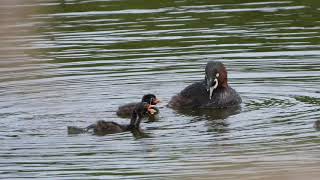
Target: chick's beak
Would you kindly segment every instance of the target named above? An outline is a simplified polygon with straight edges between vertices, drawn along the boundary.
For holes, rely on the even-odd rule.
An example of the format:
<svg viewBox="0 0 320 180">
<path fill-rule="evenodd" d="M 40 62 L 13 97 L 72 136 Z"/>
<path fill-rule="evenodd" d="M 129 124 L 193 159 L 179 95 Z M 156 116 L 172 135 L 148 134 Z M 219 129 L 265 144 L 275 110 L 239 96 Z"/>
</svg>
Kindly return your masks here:
<svg viewBox="0 0 320 180">
<path fill-rule="evenodd" d="M 152 109 L 156 106 L 154 105 L 149 105 L 147 109 L 147 111 L 151 114 L 153 114 L 157 112 L 155 109 Z"/>
<path fill-rule="evenodd" d="M 153 100 L 153 104 L 155 105 L 161 102 L 161 100 L 157 98 Z"/>
</svg>

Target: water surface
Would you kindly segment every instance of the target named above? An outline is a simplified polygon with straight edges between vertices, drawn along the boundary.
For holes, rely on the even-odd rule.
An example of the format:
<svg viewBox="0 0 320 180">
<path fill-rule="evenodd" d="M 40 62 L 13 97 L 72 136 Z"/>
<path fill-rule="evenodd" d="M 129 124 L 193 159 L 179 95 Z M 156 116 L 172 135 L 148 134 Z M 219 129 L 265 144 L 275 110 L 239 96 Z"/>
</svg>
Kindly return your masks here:
<svg viewBox="0 0 320 180">
<path fill-rule="evenodd" d="M 237 1 L 231 0 L 214 2 L 209 0 L 191 1 L 137 1 L 95 0 L 39 1 L 2 6 L 3 25 L 1 34 L 0 77 L 0 179 L 32 178 L 49 179 L 210 179 L 303 179 L 318 179 L 320 133 L 312 127 L 314 120 L 320 120 L 320 23 L 319 16 L 320 4 L 317 0 L 299 1 Z M 222 60 L 228 69 L 230 85 L 239 92 L 243 100 L 240 112 L 226 113 L 177 112 L 165 106 L 172 96 L 188 85 L 204 78 L 204 66 L 208 60 Z M 129 120 L 117 117 L 115 111 L 119 105 L 139 100 L 145 93 L 154 93 L 163 101 L 160 106 L 161 116 L 158 122 L 141 124 L 146 136 L 134 136 L 130 132 L 106 136 L 95 136 L 90 134 L 68 135 L 66 129 L 67 125 L 86 126 L 98 120 L 109 120 L 125 123 Z M 19 19 L 11 15 L 22 11 Z M 29 8 L 38 8 L 33 12 L 28 12 Z"/>
</svg>

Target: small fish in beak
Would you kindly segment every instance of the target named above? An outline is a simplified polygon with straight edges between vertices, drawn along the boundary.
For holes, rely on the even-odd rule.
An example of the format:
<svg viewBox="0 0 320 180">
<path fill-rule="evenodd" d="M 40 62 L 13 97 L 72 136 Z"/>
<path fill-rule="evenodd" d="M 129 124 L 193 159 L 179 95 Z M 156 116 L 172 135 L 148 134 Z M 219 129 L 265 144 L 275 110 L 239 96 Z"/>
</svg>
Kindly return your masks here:
<svg viewBox="0 0 320 180">
<path fill-rule="evenodd" d="M 207 91 L 209 91 L 209 98 L 211 101 L 212 94 L 214 89 L 215 90 L 218 86 L 218 79 L 217 79 L 219 76 L 219 72 L 218 74 L 217 72 L 216 77 L 212 82 L 212 79 L 210 78 L 207 79 Z"/>
</svg>

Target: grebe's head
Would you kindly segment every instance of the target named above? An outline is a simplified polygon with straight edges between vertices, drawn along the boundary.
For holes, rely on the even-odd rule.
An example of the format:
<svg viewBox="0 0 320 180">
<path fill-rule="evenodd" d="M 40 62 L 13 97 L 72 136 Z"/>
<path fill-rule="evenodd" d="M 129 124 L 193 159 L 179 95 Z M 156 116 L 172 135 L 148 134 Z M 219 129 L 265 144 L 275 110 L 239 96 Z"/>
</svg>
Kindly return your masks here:
<svg viewBox="0 0 320 180">
<path fill-rule="evenodd" d="M 228 86 L 227 71 L 223 63 L 222 63 L 218 61 L 209 61 L 206 66 L 205 71 L 206 88 L 209 93 L 209 99 L 211 99 L 212 95 L 214 90 L 220 87 L 226 87 Z"/>
</svg>

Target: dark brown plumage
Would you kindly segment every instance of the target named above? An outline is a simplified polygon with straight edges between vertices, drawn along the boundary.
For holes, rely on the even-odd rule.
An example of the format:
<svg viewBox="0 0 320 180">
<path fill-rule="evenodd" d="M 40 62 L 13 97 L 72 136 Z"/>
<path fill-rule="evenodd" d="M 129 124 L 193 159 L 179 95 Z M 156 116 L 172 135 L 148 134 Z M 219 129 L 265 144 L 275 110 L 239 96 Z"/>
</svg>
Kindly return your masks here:
<svg viewBox="0 0 320 180">
<path fill-rule="evenodd" d="M 194 108 L 222 108 L 235 106 L 239 105 L 242 101 L 240 95 L 232 88 L 228 84 L 227 71 L 223 63 L 215 61 L 211 61 L 207 63 L 205 70 L 205 79 L 199 82 L 194 83 L 188 86 L 184 89 L 178 94 L 172 97 L 168 105 L 170 107 L 175 109 Z"/>
<path fill-rule="evenodd" d="M 120 106 L 116 112 L 116 114 L 120 117 L 126 118 L 131 116 L 133 110 L 138 103 L 130 103 Z M 147 94 L 142 97 L 141 102 L 145 102 L 149 104 L 154 105 L 158 104 L 161 101 L 153 94 Z M 154 108 L 156 112 L 154 114 L 150 114 L 148 113 L 149 118 L 153 118 L 159 113 L 159 109 L 156 107 L 154 107 Z"/>
</svg>

